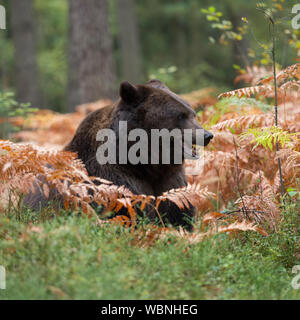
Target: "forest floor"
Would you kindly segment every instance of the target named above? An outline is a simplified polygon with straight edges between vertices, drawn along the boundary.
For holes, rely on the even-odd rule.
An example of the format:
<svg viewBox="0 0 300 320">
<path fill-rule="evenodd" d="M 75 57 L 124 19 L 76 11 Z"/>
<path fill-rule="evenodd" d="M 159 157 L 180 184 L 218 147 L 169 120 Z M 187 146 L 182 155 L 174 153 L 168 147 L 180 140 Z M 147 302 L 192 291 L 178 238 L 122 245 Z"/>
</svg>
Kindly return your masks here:
<svg viewBox="0 0 300 320">
<path fill-rule="evenodd" d="M 293 289 L 291 283 L 296 274 L 292 274 L 292 267 L 300 262 L 297 252 L 297 242 L 300 232 L 298 220 L 299 204 L 290 203 L 282 213 L 282 221 L 277 232 L 265 237 L 257 233 L 245 232 L 235 239 L 226 234 L 219 234 L 208 238 L 197 244 L 190 244 L 171 235 L 163 239 L 154 241 L 151 246 L 136 245 L 137 237 L 124 227 L 109 225 L 99 228 L 85 216 L 71 215 L 63 211 L 58 216 L 51 218 L 26 212 L 20 214 L 12 213 L 0 217 L 1 236 L 5 235 L 6 241 L 1 241 L 0 258 L 6 268 L 6 290 L 0 290 L 0 299 L 300 299 L 300 290 Z"/>
</svg>

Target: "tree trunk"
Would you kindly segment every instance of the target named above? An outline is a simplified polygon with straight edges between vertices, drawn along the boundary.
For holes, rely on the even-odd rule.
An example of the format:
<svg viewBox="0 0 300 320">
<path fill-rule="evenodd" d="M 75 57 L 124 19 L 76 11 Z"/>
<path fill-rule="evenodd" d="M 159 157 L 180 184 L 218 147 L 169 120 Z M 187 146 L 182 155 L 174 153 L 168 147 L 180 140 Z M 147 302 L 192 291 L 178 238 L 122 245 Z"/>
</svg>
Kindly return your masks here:
<svg viewBox="0 0 300 320">
<path fill-rule="evenodd" d="M 27 103 L 30 102 L 33 107 L 39 107 L 39 97 L 38 74 L 36 40 L 35 20 L 32 0 L 11 0 L 11 21 L 12 33 L 15 50 L 15 63 L 16 73 L 15 77 L 18 101 Z"/>
<path fill-rule="evenodd" d="M 237 64 L 242 67 L 249 65 L 248 58 L 249 40 L 247 36 L 248 35 L 244 35 L 242 40 L 233 42 L 232 52 L 233 54 L 233 60 L 235 64 Z M 236 11 L 231 5 L 227 5 L 228 15 L 229 13 L 230 21 L 232 22 L 233 30 L 237 30 L 237 29 L 241 24 L 241 17 L 245 16 L 245 15 L 240 9 L 237 13 Z"/>
<path fill-rule="evenodd" d="M 76 106 L 80 105 L 79 82 L 79 63 L 77 54 L 79 45 L 76 41 L 74 30 L 74 24 L 72 20 L 74 7 L 73 2 L 69 6 L 69 20 L 68 41 L 69 39 L 68 48 L 68 90 L 67 103 L 69 112 L 74 112 Z"/>
<path fill-rule="evenodd" d="M 102 98 L 113 98 L 116 92 L 115 83 L 115 72 L 113 58 L 112 43 L 109 31 L 108 10 L 108 4 L 107 0 L 69 0 L 70 8 L 69 24 L 70 22 L 69 38 L 69 111 L 74 110 L 75 106 L 84 103 L 92 102 Z"/>
<path fill-rule="evenodd" d="M 136 83 L 140 82 L 142 77 L 141 72 L 140 49 L 139 45 L 138 32 L 136 18 L 135 8 L 134 4 L 134 0 L 118 0 L 117 5 L 117 14 L 119 26 L 119 43 L 121 55 L 121 75 L 123 79 L 131 82 Z"/>
</svg>

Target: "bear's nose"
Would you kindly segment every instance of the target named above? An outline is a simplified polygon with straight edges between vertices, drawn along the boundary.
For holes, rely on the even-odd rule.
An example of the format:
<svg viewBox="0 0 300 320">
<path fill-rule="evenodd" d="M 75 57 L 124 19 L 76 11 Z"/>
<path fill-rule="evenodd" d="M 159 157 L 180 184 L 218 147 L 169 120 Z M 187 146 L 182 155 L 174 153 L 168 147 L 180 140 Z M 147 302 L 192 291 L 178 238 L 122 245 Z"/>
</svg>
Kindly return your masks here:
<svg viewBox="0 0 300 320">
<path fill-rule="evenodd" d="M 210 141 L 212 138 L 213 140 L 213 136 L 214 137 L 212 133 L 208 132 L 206 132 L 204 136 L 205 140 Z"/>
</svg>

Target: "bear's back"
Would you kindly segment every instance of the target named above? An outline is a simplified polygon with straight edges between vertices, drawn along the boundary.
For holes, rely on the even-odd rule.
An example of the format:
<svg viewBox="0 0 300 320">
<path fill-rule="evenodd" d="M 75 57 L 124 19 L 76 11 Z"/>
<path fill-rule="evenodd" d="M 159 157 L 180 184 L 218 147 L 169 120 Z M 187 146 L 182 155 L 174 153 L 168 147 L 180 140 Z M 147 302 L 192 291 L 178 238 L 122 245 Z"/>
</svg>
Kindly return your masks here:
<svg viewBox="0 0 300 320">
<path fill-rule="evenodd" d="M 110 128 L 112 120 L 114 116 L 115 110 L 115 105 L 109 105 L 93 112 L 87 115 L 85 119 L 81 123 L 78 128 L 73 138 L 70 142 L 64 149 L 65 151 L 69 151 L 77 153 L 79 158 L 85 163 L 91 155 L 95 153 L 99 144 L 96 140 L 97 133 L 102 129 Z"/>
</svg>

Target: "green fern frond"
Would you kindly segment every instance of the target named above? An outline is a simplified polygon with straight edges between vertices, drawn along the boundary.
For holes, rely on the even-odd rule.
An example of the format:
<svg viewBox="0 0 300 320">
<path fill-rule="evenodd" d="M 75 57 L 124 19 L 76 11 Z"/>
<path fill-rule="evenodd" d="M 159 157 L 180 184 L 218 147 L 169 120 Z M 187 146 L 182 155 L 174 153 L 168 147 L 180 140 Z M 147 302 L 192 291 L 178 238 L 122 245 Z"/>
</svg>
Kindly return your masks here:
<svg viewBox="0 0 300 320">
<path fill-rule="evenodd" d="M 300 133 L 290 133 L 278 127 L 272 126 L 274 127 L 256 128 L 250 128 L 245 132 L 240 135 L 243 138 L 245 138 L 252 135 L 255 138 L 250 143 L 256 143 L 253 150 L 260 145 L 267 149 L 273 150 L 276 144 L 277 140 L 282 148 L 292 148 L 292 141 L 298 137 Z"/>
</svg>

